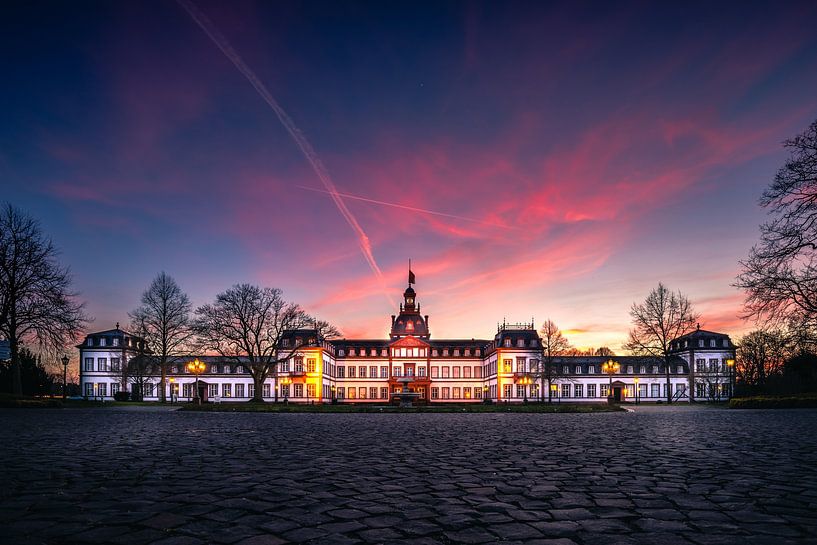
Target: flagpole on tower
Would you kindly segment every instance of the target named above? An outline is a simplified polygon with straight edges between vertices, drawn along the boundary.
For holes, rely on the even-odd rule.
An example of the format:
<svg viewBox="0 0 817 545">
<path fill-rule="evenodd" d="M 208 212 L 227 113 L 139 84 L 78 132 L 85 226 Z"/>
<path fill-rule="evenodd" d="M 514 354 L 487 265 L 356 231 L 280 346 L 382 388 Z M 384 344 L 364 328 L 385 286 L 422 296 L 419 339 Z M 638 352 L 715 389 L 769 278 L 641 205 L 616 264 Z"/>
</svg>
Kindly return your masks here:
<svg viewBox="0 0 817 545">
<path fill-rule="evenodd" d="M 409 287 L 411 284 L 416 283 L 415 276 L 411 269 L 411 259 L 409 259 L 408 278 Z"/>
</svg>

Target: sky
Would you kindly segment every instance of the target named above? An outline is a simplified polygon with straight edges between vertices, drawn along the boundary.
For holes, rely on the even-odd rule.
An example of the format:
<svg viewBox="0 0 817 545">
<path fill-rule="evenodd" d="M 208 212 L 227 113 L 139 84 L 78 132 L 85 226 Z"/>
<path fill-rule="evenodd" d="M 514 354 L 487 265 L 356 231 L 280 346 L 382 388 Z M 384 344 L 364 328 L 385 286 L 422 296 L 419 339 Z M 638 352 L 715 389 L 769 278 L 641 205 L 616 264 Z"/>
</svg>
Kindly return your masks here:
<svg viewBox="0 0 817 545">
<path fill-rule="evenodd" d="M 492 338 L 499 322 L 555 321 L 574 345 L 621 347 L 630 326 L 629 309 L 661 281 L 689 297 L 701 315 L 701 326 L 738 337 L 754 325 L 741 319 L 742 294 L 731 285 L 767 214 L 756 201 L 788 155 L 781 142 L 805 130 L 817 116 L 817 4 L 810 2 L 256 2 L 194 2 L 256 80 L 255 88 L 180 3 L 167 0 L 130 2 L 4 2 L 0 19 L 0 197 L 37 217 L 60 250 L 98 331 L 123 323 L 156 273 L 169 272 L 198 306 L 240 281 L 278 288 L 312 314 L 336 324 L 346 337 L 384 338 L 406 285 L 408 259 L 417 278 L 415 289 L 434 338 Z M 288 131 L 259 85 L 292 122 Z"/>
</svg>

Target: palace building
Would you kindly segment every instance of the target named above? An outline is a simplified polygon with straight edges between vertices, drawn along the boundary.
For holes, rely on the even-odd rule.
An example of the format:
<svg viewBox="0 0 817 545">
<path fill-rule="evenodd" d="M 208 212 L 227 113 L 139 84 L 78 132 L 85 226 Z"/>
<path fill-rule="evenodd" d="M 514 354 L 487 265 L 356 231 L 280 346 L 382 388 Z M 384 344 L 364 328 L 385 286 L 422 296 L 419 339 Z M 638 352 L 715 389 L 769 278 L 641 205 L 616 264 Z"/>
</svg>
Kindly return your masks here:
<svg viewBox="0 0 817 545">
<path fill-rule="evenodd" d="M 500 324 L 493 339 L 432 339 L 428 315 L 421 314 L 411 276 L 397 315 L 392 315 L 388 339 L 321 339 L 316 329 L 291 330 L 281 341 L 280 351 L 292 354 L 263 382 L 263 399 L 305 403 L 389 403 L 405 381 L 423 403 L 505 402 L 517 403 L 544 398 L 559 402 L 606 402 L 608 395 L 619 401 L 666 401 L 668 386 L 674 400 L 687 402 L 729 398 L 732 389 L 735 348 L 727 335 L 698 329 L 673 341 L 668 383 L 665 359 L 634 356 L 565 356 L 544 360 L 541 340 L 533 323 Z M 78 347 L 80 354 L 80 382 L 84 397 L 110 399 L 119 391 L 140 389 L 145 400 L 159 400 L 159 377 L 156 371 L 137 377 L 124 372 L 133 358 L 145 353 L 145 341 L 118 328 L 89 334 Z M 198 378 L 187 370 L 185 363 L 196 355 L 170 365 L 165 394 L 186 402 L 198 396 L 205 401 L 247 401 L 254 396 L 254 382 L 242 362 L 215 356 L 197 356 L 205 366 Z"/>
</svg>

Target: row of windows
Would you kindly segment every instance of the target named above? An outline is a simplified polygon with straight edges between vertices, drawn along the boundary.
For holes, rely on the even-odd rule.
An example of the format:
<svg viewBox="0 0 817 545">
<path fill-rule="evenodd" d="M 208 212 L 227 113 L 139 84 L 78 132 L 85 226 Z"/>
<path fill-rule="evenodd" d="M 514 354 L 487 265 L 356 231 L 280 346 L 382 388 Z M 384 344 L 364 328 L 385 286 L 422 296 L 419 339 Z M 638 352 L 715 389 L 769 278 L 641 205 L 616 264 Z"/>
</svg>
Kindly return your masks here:
<svg viewBox="0 0 817 545">
<path fill-rule="evenodd" d="M 108 395 L 112 396 L 119 392 L 120 384 L 116 383 L 107 383 L 102 382 L 98 383 L 85 383 L 85 390 L 84 395 L 87 397 L 107 397 Z"/>
<path fill-rule="evenodd" d="M 720 339 L 711 338 L 707 339 L 698 339 L 697 348 L 716 348 L 721 347 L 726 348 L 730 347 L 730 341 L 725 338 Z M 671 347 L 675 350 L 692 347 L 692 342 L 688 339 L 673 343 Z"/>
<path fill-rule="evenodd" d="M 112 337 L 109 344 L 107 337 L 87 337 L 85 345 L 89 347 L 97 346 L 98 347 L 104 347 L 109 346 L 116 347 L 120 346 L 120 337 Z M 136 338 L 124 337 L 124 346 L 135 348 L 144 348 L 144 341 L 138 341 Z"/>
<path fill-rule="evenodd" d="M 482 348 L 443 348 L 443 349 L 431 348 L 431 357 L 477 357 L 482 355 Z M 368 349 L 362 348 L 340 348 L 338 351 L 338 357 L 388 357 L 388 349 L 384 348 L 372 348 Z M 392 348 L 392 356 L 396 358 L 423 358 L 427 357 L 428 349 L 417 347 L 401 347 L 397 348 Z"/>
<path fill-rule="evenodd" d="M 571 398 L 606 398 L 609 394 L 609 384 L 603 383 L 599 384 L 562 384 L 552 392 L 552 397 Z M 534 399 L 539 397 L 539 385 L 534 384 L 529 386 L 519 384 L 515 385 L 505 383 L 502 396 L 506 399 L 517 399 L 530 398 Z M 658 398 L 666 396 L 666 384 L 640 384 L 638 388 L 640 398 Z M 635 393 L 634 385 L 627 385 L 624 392 L 626 397 L 633 397 Z M 685 392 L 686 384 L 675 384 L 675 393 Z M 495 393 L 490 395 L 495 398 Z M 495 386 L 491 391 L 495 392 Z"/>
<path fill-rule="evenodd" d="M 482 399 L 483 389 L 478 387 L 470 388 L 472 387 L 431 387 L 431 400 L 442 399 Z"/>
<path fill-rule="evenodd" d="M 725 361 L 719 358 L 711 358 L 707 361 L 705 358 L 696 359 L 696 364 L 695 366 L 696 372 L 705 373 L 728 373 L 728 367 Z"/>
<path fill-rule="evenodd" d="M 87 372 L 98 371 L 104 372 L 121 371 L 121 358 L 110 358 L 110 362 L 107 357 L 93 358 L 87 357 L 84 359 L 83 370 Z"/>
</svg>

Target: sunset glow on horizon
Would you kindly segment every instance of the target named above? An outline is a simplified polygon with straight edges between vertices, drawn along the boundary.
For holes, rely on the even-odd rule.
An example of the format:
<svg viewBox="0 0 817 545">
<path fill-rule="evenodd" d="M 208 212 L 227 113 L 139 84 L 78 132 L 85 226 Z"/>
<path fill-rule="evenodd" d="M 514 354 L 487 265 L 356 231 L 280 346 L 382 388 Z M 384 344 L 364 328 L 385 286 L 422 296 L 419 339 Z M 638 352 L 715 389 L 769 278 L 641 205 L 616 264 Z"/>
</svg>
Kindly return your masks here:
<svg viewBox="0 0 817 545">
<path fill-rule="evenodd" d="M 701 327 L 738 337 L 754 325 L 741 319 L 743 294 L 731 286 L 766 217 L 756 201 L 787 156 L 781 142 L 804 130 L 817 116 L 817 44 L 815 3 L 741 4 L 739 17 L 724 5 L 427 3 L 383 4 L 216 2 L 195 2 L 264 89 L 260 90 L 177 2 L 96 3 L 82 12 L 67 4 L 16 3 L 0 23 L 7 85 L 0 87 L 5 122 L 0 126 L 2 199 L 31 212 L 60 249 L 98 331 L 123 322 L 152 278 L 163 269 L 175 278 L 197 307 L 239 281 L 277 287 L 309 312 L 338 326 L 346 338 L 385 338 L 406 284 L 409 257 L 418 280 L 415 289 L 433 338 L 493 338 L 497 323 L 554 320 L 575 347 L 622 347 L 630 325 L 629 309 L 660 282 L 687 295 L 701 315 Z M 265 91 L 291 120 L 291 128 L 264 96 Z"/>
</svg>

